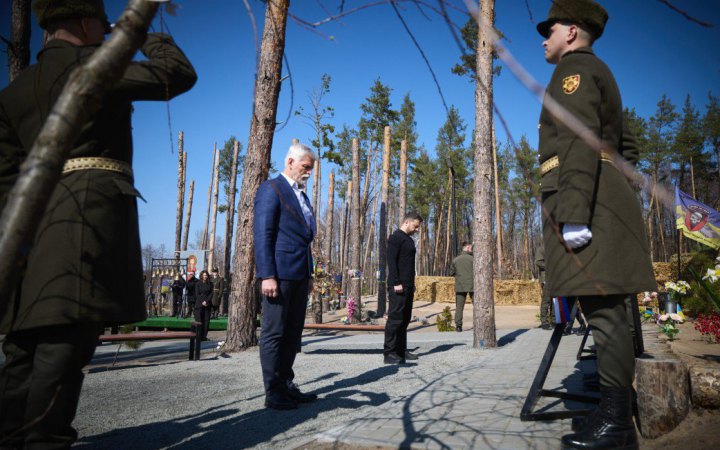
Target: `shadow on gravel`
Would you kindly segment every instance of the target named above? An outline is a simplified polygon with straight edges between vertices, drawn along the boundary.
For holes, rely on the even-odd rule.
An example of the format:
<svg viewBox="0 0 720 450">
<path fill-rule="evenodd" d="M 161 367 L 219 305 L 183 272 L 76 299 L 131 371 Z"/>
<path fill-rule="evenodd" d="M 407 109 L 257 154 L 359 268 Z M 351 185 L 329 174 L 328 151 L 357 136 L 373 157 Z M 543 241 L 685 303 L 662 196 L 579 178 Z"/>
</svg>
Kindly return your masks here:
<svg viewBox="0 0 720 450">
<path fill-rule="evenodd" d="M 451 344 L 445 344 L 437 346 L 423 353 L 418 353 L 418 356 L 424 356 L 436 353 L 439 353 L 444 352 L 450 350 L 455 347 L 465 347 L 466 345 L 467 344 L 458 343 L 455 343 Z"/>
<path fill-rule="evenodd" d="M 170 447 L 174 449 L 235 449 L 250 448 L 262 443 L 268 443 L 282 434 L 310 420 L 316 419 L 320 414 L 339 409 L 351 410 L 367 406 L 377 406 L 391 400 L 386 393 L 359 390 L 362 386 L 396 374 L 399 366 L 382 366 L 351 378 L 337 380 L 332 384 L 312 392 L 321 396 L 315 403 L 301 404 L 297 410 L 279 411 L 264 408 L 243 412 L 238 406 L 240 402 L 235 402 L 205 410 L 196 414 L 174 418 L 170 420 L 122 428 L 92 436 L 85 436 L 76 443 L 75 448 L 90 450 L 130 448 L 134 450 L 151 450 Z M 283 447 L 282 442 L 278 442 L 278 447 Z M 338 373 L 330 373 L 329 378 Z M 302 435 L 302 429 L 297 433 Z"/>
<path fill-rule="evenodd" d="M 515 341 L 519 336 L 528 331 L 528 329 L 518 329 L 511 332 L 501 337 L 497 342 L 497 347 L 502 347 L 511 343 Z"/>
</svg>

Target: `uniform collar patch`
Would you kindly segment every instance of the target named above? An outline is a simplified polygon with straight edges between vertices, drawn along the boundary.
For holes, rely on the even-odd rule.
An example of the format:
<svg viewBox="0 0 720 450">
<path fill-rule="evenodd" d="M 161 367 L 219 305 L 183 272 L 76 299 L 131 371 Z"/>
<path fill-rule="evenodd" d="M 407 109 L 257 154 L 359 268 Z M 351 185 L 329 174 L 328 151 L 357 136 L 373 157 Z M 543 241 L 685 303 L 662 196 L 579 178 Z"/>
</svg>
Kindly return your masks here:
<svg viewBox="0 0 720 450">
<path fill-rule="evenodd" d="M 564 78 L 562 82 L 562 86 L 564 94 L 572 94 L 579 88 L 580 84 L 581 78 L 579 74 L 575 74 Z"/>
</svg>

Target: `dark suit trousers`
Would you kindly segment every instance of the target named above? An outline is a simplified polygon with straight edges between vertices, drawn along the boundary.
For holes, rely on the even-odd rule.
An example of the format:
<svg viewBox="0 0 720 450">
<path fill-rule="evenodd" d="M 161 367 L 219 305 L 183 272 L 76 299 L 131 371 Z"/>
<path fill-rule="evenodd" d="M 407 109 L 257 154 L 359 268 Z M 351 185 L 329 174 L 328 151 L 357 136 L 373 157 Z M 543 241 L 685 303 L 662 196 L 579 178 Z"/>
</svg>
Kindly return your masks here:
<svg viewBox="0 0 720 450">
<path fill-rule="evenodd" d="M 2 347 L 7 359 L 0 372 L 0 447 L 31 449 L 67 449 L 77 438 L 77 433 L 71 426 L 76 412 L 83 379 L 82 369 L 92 358 L 103 325 L 93 323 L 45 327 L 10 333 L 6 337 Z M 35 423 L 24 430 L 19 430 L 31 422 Z"/>
<path fill-rule="evenodd" d="M 388 316 L 385 328 L 384 350 L 384 354 L 396 354 L 404 358 L 407 347 L 407 330 L 412 314 L 412 306 L 414 295 L 414 287 L 403 287 L 403 293 L 395 294 L 394 289 L 391 285 L 388 289 L 388 297 L 389 301 Z"/>
<path fill-rule="evenodd" d="M 298 281 L 290 280 L 278 280 L 278 296 L 273 298 L 262 296 L 262 310 L 261 333 L 259 343 L 259 348 L 265 392 L 267 396 L 282 395 L 287 387 L 291 384 L 294 378 L 293 366 L 297 350 L 300 345 L 303 330 L 308 298 L 308 279 Z"/>
<path fill-rule="evenodd" d="M 462 327 L 463 323 L 463 319 L 464 307 L 466 300 L 467 295 L 469 294 L 472 303 L 473 297 L 474 292 L 456 292 L 456 305 L 455 316 L 454 316 L 456 327 Z"/>
</svg>

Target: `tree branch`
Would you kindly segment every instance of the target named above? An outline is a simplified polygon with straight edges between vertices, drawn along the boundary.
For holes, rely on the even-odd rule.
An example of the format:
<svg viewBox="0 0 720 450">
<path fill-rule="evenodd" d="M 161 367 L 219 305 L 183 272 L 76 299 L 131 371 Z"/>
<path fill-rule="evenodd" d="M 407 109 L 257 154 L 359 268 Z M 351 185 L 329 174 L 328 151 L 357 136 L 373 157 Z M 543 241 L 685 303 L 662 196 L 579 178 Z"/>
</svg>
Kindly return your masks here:
<svg viewBox="0 0 720 450">
<path fill-rule="evenodd" d="M 675 6 L 668 0 L 657 0 L 659 1 L 669 7 L 669 8 L 683 16 L 690 21 L 707 28 L 713 28 L 714 26 L 712 23 L 704 22 L 689 15 L 689 14 Z"/>
</svg>

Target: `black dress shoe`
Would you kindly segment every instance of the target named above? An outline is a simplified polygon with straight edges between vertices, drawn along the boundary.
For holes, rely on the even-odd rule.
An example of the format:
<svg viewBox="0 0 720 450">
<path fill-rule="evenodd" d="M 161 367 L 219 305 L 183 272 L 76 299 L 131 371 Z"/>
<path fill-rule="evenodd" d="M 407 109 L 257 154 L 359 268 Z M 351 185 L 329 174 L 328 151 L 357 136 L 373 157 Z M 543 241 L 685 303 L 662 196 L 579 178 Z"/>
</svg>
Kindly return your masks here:
<svg viewBox="0 0 720 450">
<path fill-rule="evenodd" d="M 293 388 L 288 388 L 287 394 L 291 399 L 301 403 L 308 403 L 313 402 L 318 399 L 316 394 L 308 393 L 303 393 L 295 386 L 291 387 Z"/>
<path fill-rule="evenodd" d="M 385 354 L 384 357 L 384 364 L 403 364 L 405 363 L 405 359 L 395 354 Z"/>
<path fill-rule="evenodd" d="M 415 354 L 407 350 L 405 352 L 405 360 L 417 360 L 419 359 L 418 355 Z"/>
<path fill-rule="evenodd" d="M 298 402 L 291 398 L 275 397 L 272 398 L 266 397 L 265 402 L 265 407 L 272 409 L 281 410 L 286 410 L 297 409 L 298 405 Z"/>
<path fill-rule="evenodd" d="M 458 325 L 457 327 L 456 325 L 456 332 L 462 332 L 462 326 Z"/>
</svg>

